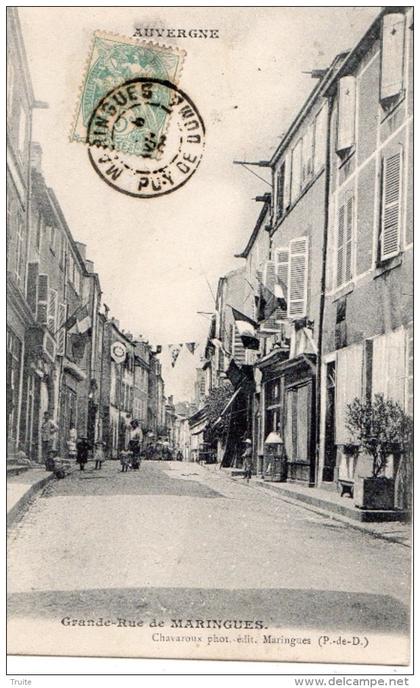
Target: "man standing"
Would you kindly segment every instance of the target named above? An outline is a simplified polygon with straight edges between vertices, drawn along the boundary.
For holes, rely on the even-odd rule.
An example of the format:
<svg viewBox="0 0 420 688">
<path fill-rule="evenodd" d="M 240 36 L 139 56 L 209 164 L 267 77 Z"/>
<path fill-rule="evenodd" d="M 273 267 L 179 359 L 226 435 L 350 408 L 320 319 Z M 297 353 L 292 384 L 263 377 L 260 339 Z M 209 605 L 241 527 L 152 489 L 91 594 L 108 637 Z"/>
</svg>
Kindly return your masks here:
<svg viewBox="0 0 420 688">
<path fill-rule="evenodd" d="M 51 452 L 56 449 L 58 428 L 57 424 L 53 421 L 48 410 L 44 414 L 44 419 L 41 428 L 42 450 L 42 457 L 43 461 L 46 465 Z"/>
<path fill-rule="evenodd" d="M 243 462 L 243 466 L 242 464 L 244 474 L 243 478 L 247 480 L 248 483 L 251 478 L 252 474 L 252 442 L 249 438 L 245 440 L 246 448 L 242 456 Z"/>
</svg>

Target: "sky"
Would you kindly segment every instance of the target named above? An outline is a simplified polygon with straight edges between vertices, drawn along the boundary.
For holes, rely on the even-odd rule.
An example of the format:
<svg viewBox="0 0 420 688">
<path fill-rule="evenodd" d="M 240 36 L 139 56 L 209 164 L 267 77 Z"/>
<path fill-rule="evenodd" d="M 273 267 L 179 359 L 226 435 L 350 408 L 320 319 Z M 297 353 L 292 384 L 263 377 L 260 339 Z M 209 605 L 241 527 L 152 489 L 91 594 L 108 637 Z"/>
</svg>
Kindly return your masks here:
<svg viewBox="0 0 420 688">
<path fill-rule="evenodd" d="M 162 357 L 166 394 L 174 394 L 176 401 L 192 398 L 195 375 L 209 324 L 209 318 L 197 311 L 213 312 L 218 277 L 243 263 L 233 256 L 245 247 L 261 207 L 254 197 L 270 190 L 268 185 L 242 167 L 233 164 L 233 160 L 270 160 L 284 133 L 316 82 L 303 72 L 328 66 L 337 53 L 353 47 L 380 10 L 373 7 L 178 8 L 136 7 L 20 7 L 19 12 L 35 98 L 48 103 L 48 109 L 34 110 L 33 137 L 43 148 L 43 168 L 47 183 L 54 189 L 75 239 L 87 245 L 87 257 L 93 261 L 101 281 L 103 300 L 124 329 L 164 346 Z M 94 30 L 101 30 L 131 37 L 138 26 L 192 29 L 201 28 L 218 29 L 219 39 L 165 38 L 160 42 L 182 48 L 186 54 L 179 86 L 190 96 L 202 116 L 206 129 L 206 146 L 200 168 L 184 186 L 165 196 L 148 199 L 132 198 L 109 187 L 91 167 L 85 145 L 68 140 Z M 195 341 L 201 344 L 193 357 L 184 345 L 174 369 L 171 365 L 167 345 Z M 268 172 L 253 168 L 267 178 Z"/>
</svg>

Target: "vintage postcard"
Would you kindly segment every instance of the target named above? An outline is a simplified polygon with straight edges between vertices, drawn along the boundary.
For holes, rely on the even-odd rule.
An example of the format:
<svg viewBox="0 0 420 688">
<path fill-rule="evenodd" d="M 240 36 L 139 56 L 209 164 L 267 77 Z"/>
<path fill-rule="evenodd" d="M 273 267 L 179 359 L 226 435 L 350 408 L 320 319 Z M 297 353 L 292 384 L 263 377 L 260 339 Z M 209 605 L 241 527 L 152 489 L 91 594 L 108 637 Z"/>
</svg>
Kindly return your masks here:
<svg viewBox="0 0 420 688">
<path fill-rule="evenodd" d="M 413 7 L 16 7 L 7 8 L 7 403 L 8 655 L 239 660 L 409 667 L 411 660 L 411 535 L 413 455 Z"/>
</svg>

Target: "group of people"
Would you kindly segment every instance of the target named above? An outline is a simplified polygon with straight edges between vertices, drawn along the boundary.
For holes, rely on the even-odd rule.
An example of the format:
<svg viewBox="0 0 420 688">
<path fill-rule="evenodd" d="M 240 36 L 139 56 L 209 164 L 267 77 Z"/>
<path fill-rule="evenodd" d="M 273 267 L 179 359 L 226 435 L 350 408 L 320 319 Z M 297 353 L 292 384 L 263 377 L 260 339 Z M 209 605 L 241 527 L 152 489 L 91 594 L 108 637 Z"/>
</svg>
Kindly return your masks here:
<svg viewBox="0 0 420 688">
<path fill-rule="evenodd" d="M 92 444 L 85 435 L 78 438 L 76 428 L 73 423 L 69 429 L 66 445 L 68 459 L 74 461 L 79 464 L 80 471 L 84 471 L 86 465 L 91 451 L 96 470 L 100 470 L 106 460 L 105 443 L 101 440 L 97 440 Z M 42 450 L 43 460 L 47 470 L 53 470 L 58 451 L 58 425 L 51 417 L 50 413 L 46 410 L 41 428 Z M 123 471 L 128 471 L 129 468 L 138 469 L 140 465 L 140 455 L 142 434 L 139 421 L 135 419 L 130 422 L 128 449 L 120 452 L 120 461 Z"/>
</svg>

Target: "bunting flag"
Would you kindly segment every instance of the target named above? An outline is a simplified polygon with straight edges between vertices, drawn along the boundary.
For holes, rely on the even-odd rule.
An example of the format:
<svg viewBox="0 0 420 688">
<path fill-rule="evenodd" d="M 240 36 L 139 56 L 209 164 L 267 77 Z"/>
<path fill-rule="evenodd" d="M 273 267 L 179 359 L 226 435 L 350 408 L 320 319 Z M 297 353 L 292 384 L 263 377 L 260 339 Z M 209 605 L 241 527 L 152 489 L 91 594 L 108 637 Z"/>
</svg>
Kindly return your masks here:
<svg viewBox="0 0 420 688">
<path fill-rule="evenodd" d="M 197 345 L 196 342 L 188 342 L 184 345 L 186 345 L 186 347 L 193 356 Z"/>
<path fill-rule="evenodd" d="M 236 326 L 240 335 L 244 347 L 255 350 L 259 350 L 259 340 L 256 333 L 257 327 L 257 323 L 249 317 L 237 310 L 231 307 Z"/>
<path fill-rule="evenodd" d="M 169 348 L 171 356 L 171 366 L 174 368 L 180 352 L 181 350 L 182 345 L 169 345 Z"/>
</svg>

